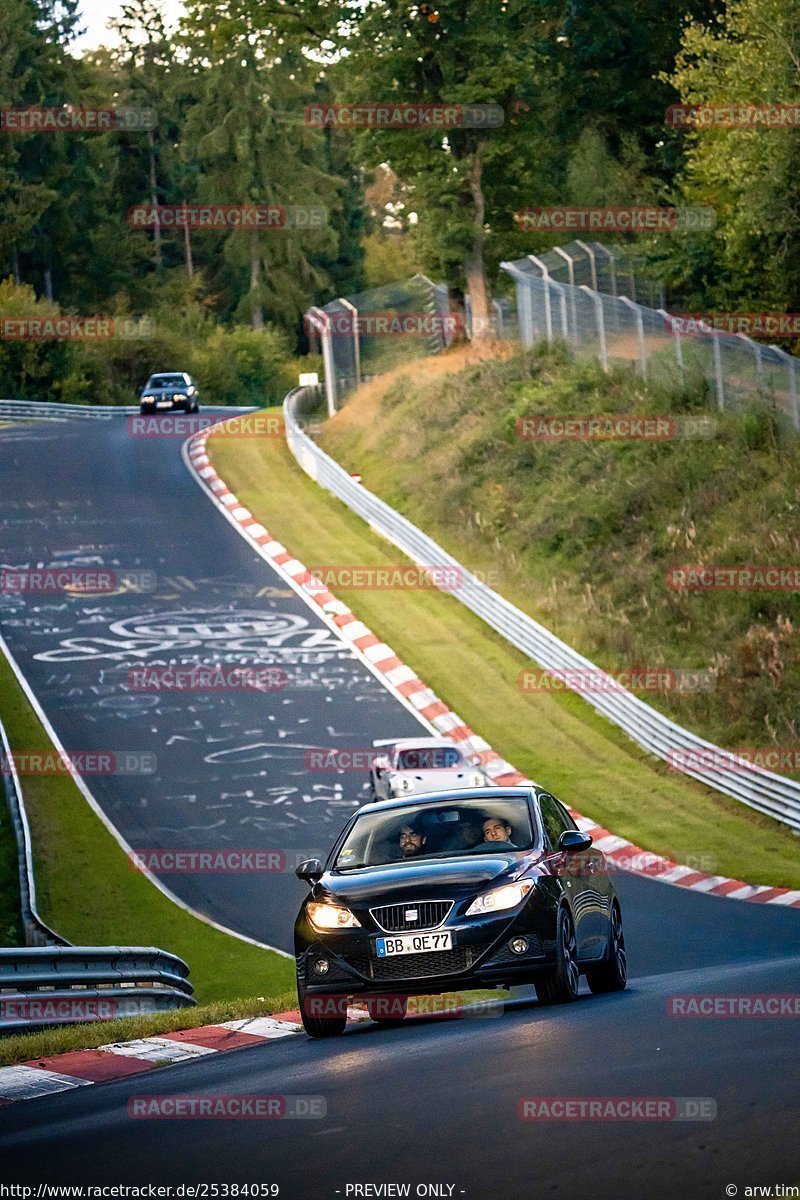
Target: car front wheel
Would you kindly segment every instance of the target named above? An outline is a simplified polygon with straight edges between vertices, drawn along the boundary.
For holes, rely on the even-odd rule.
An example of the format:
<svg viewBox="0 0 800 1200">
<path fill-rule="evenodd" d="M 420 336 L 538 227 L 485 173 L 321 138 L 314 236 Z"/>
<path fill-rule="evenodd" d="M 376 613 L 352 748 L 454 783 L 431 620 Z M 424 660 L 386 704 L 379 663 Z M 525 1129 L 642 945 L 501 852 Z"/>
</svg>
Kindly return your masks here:
<svg viewBox="0 0 800 1200">
<path fill-rule="evenodd" d="M 586 977 L 589 988 L 593 994 L 601 994 L 624 990 L 627 982 L 627 961 L 621 915 L 618 905 L 614 901 L 610 920 L 608 952 L 604 962 L 586 969 Z"/>
<path fill-rule="evenodd" d="M 319 1001 L 319 1008 L 324 1011 L 326 996 L 307 996 L 304 986 L 298 976 L 297 987 L 301 1020 L 305 1031 L 311 1038 L 323 1038 L 341 1035 L 345 1029 L 347 1019 L 346 1015 L 316 1015 L 314 1001 Z M 330 997 L 331 1001 L 337 1002 L 339 997 Z"/>
<path fill-rule="evenodd" d="M 535 980 L 536 993 L 540 1003 L 546 1005 L 572 1002 L 577 999 L 580 974 L 577 956 L 577 946 L 573 919 L 567 908 L 563 906 L 559 909 L 557 926 L 556 947 L 556 962 L 553 970 Z"/>
</svg>

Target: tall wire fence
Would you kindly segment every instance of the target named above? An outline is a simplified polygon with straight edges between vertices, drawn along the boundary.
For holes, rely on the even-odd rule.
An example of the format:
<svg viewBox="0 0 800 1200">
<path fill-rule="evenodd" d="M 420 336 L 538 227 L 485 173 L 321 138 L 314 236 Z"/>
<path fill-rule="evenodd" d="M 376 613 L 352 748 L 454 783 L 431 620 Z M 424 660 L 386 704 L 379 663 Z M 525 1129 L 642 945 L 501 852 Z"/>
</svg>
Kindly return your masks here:
<svg viewBox="0 0 800 1200">
<path fill-rule="evenodd" d="M 680 386 L 708 382 L 720 410 L 740 410 L 760 401 L 782 412 L 800 432 L 797 381 L 797 359 L 777 346 L 757 343 L 743 333 L 727 333 L 715 328 L 706 320 L 667 313 L 659 285 L 602 244 L 576 241 L 539 256 L 532 255 L 500 264 L 515 283 L 518 337 L 527 348 L 542 340 L 565 342 L 577 355 L 594 356 L 607 371 L 612 362 L 630 362 L 644 379 Z"/>
<path fill-rule="evenodd" d="M 465 297 L 463 318 L 451 309 L 448 287 L 422 275 L 335 300 L 306 312 L 306 327 L 313 343 L 322 346 L 328 414 L 332 415 L 348 390 L 398 365 L 443 350 L 461 333 L 470 338 L 483 331 L 530 347 L 541 341 L 566 343 L 577 356 L 595 357 L 607 371 L 614 362 L 628 362 L 646 380 L 679 387 L 708 385 L 719 410 L 740 410 L 758 402 L 782 412 L 800 433 L 796 358 L 777 346 L 758 343 L 743 333 L 726 333 L 700 318 L 692 319 L 666 312 L 662 286 L 631 251 L 577 240 L 546 252 L 500 263 L 514 284 L 514 297 L 493 299 L 488 330 L 477 331 L 469 297 Z"/>
<path fill-rule="evenodd" d="M 409 279 L 334 300 L 323 306 L 310 309 L 305 316 L 306 329 L 312 340 L 321 345 L 325 375 L 324 384 L 329 416 L 333 413 L 344 394 L 361 383 L 396 366 L 444 349 L 461 330 L 462 322 L 457 314 L 451 313 L 448 288 L 419 274 Z"/>
</svg>

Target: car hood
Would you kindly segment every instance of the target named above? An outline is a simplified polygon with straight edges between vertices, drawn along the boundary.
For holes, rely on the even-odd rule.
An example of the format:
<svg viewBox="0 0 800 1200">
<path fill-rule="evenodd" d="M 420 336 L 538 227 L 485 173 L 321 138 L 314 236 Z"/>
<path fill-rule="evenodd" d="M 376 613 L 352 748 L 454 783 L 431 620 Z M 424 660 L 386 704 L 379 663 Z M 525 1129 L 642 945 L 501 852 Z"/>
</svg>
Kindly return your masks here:
<svg viewBox="0 0 800 1200">
<path fill-rule="evenodd" d="M 475 892 L 505 873 L 511 878 L 531 861 L 520 852 L 471 854 L 452 858 L 372 867 L 341 874 L 326 871 L 314 892 L 315 898 L 322 898 L 322 893 L 349 906 L 371 905 L 430 897 L 453 898 Z"/>
<path fill-rule="evenodd" d="M 393 771 L 388 774 L 388 783 L 393 787 L 400 779 L 406 779 L 411 783 L 414 793 L 441 791 L 445 791 L 452 788 L 471 787 L 476 786 L 471 781 L 475 775 L 479 773 L 476 767 L 468 767 L 463 770 L 445 769 L 435 769 L 420 771 Z"/>
</svg>

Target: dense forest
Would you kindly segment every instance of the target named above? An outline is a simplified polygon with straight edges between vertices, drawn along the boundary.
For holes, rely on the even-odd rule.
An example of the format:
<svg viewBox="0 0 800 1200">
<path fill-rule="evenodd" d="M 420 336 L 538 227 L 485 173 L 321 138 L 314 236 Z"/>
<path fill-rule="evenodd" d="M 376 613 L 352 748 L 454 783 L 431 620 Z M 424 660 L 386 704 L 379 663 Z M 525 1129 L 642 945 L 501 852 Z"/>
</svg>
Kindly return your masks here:
<svg viewBox="0 0 800 1200">
<path fill-rule="evenodd" d="M 129 337 L 82 345 L 1 341 L 0 392 L 5 395 L 130 402 L 130 390 L 151 367 L 186 363 L 222 401 L 264 402 L 263 379 L 269 374 L 277 392 L 309 349 L 301 317 L 307 307 L 421 270 L 470 295 L 479 313 L 496 287 L 499 261 L 569 239 L 519 226 L 520 209 L 550 205 L 703 205 L 716 210 L 713 230 L 632 235 L 686 308 L 795 311 L 800 301 L 800 124 L 775 128 L 676 127 L 665 117 L 671 104 L 790 104 L 800 101 L 800 10 L 768 0 L 611 0 L 603 6 L 581 0 L 351 0 L 189 0 L 177 30 L 168 30 L 156 0 L 126 3 L 105 47 L 78 56 L 71 48 L 81 24 L 76 0 L 5 0 L 0 11 L 0 318 L 62 313 L 134 318 Z M 352 104 L 487 105 L 501 117 L 488 126 L 393 128 L 310 121 L 309 111 Z M 272 206 L 285 216 L 273 227 L 193 227 L 132 221 L 136 209 L 179 206 Z M 18 114 L 33 109 L 111 112 L 110 128 L 31 128 Z"/>
</svg>

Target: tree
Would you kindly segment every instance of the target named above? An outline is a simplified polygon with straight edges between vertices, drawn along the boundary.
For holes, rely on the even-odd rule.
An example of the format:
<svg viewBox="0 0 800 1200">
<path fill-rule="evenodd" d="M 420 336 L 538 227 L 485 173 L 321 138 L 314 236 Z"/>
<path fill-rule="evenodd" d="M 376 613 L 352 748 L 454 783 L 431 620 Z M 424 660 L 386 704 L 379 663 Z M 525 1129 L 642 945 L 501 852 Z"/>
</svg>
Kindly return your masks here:
<svg viewBox="0 0 800 1200">
<path fill-rule="evenodd" d="M 758 304 L 795 310 L 800 302 L 800 147 L 796 128 L 699 128 L 686 134 L 686 162 L 678 184 L 687 203 L 713 205 L 717 215 L 716 229 L 673 258 L 672 268 L 699 302 L 737 307 Z M 800 10 L 777 0 L 730 0 L 726 13 L 711 24 L 694 23 L 686 29 L 674 72 L 668 77 L 683 104 L 798 104 L 800 100 Z"/>
</svg>

